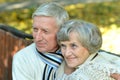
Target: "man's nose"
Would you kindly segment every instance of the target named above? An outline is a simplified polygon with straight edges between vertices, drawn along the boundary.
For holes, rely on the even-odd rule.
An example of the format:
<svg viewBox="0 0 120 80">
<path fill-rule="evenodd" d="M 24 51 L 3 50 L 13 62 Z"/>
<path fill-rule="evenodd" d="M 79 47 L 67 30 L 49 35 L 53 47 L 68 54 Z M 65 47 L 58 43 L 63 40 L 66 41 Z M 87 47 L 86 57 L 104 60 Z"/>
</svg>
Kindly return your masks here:
<svg viewBox="0 0 120 80">
<path fill-rule="evenodd" d="M 42 40 L 43 39 L 43 35 L 41 31 L 38 31 L 36 34 L 36 40 Z"/>
</svg>

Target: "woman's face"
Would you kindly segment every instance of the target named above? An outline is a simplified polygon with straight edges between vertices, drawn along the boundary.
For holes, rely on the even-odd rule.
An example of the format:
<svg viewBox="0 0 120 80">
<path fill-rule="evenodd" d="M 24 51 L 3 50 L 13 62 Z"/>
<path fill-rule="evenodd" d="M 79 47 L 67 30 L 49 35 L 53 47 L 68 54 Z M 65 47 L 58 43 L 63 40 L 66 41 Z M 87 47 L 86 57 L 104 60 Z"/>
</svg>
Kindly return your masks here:
<svg viewBox="0 0 120 80">
<path fill-rule="evenodd" d="M 80 65 L 85 62 L 85 60 L 89 57 L 89 53 L 87 49 L 83 47 L 77 37 L 78 37 L 75 33 L 71 32 L 70 34 L 70 38 L 69 36 L 70 40 L 68 41 L 61 41 L 60 43 L 62 54 L 63 55 L 68 67 L 74 68 L 78 66 L 79 65 Z"/>
</svg>

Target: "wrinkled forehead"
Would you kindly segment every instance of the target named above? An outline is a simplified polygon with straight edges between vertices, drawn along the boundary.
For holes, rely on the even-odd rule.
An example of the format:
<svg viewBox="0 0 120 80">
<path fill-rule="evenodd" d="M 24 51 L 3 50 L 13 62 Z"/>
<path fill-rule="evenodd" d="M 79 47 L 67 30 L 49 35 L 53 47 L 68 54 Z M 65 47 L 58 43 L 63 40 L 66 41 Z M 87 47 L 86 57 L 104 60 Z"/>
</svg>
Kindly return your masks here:
<svg viewBox="0 0 120 80">
<path fill-rule="evenodd" d="M 76 31 L 72 30 L 70 31 L 69 31 L 65 34 L 66 33 L 63 34 L 61 42 L 62 41 L 69 41 L 73 39 L 73 38 L 80 39 L 77 37 L 79 37 L 78 33 Z"/>
</svg>

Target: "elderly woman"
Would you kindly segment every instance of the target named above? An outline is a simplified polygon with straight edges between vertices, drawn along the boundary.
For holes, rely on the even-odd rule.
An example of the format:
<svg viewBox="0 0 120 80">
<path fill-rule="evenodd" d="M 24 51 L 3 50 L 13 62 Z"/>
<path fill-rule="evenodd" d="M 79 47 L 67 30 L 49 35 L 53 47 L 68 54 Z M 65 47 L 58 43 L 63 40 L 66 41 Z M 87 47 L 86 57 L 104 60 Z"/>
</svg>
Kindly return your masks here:
<svg viewBox="0 0 120 80">
<path fill-rule="evenodd" d="M 80 20 L 69 20 L 64 24 L 60 30 L 57 35 L 57 39 L 59 44 L 61 48 L 62 54 L 65 60 L 61 65 L 57 71 L 55 77 L 56 77 L 55 80 L 115 80 L 109 76 L 111 75 L 109 74 L 116 73 L 120 73 L 120 58 L 119 58 L 116 56 L 109 55 L 105 52 L 100 50 L 102 43 L 102 38 L 100 30 L 93 24 Z M 104 55 L 108 56 L 108 58 L 104 56 Z M 114 63 L 113 60 L 110 59 L 114 59 Z"/>
</svg>

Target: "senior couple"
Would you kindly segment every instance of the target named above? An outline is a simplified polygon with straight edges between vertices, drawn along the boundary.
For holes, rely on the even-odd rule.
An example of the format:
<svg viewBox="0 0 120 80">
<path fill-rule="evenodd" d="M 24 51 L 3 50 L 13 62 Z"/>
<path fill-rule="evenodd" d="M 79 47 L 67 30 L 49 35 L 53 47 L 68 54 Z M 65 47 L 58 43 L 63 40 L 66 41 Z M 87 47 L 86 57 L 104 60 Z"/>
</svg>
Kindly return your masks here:
<svg viewBox="0 0 120 80">
<path fill-rule="evenodd" d="M 15 54 L 13 58 L 12 69 L 12 76 L 13 80 L 120 80 L 120 57 L 117 56 L 105 51 L 101 50 L 100 50 L 102 43 L 102 38 L 101 33 L 97 26 L 91 23 L 81 20 L 69 20 L 69 16 L 65 9 L 59 5 L 53 2 L 49 2 L 51 3 L 45 3 L 39 6 L 35 11 L 32 16 L 33 22 L 32 29 L 33 27 L 33 33 L 34 43 L 19 51 Z"/>
</svg>

